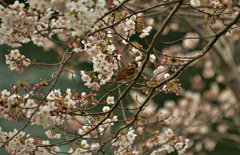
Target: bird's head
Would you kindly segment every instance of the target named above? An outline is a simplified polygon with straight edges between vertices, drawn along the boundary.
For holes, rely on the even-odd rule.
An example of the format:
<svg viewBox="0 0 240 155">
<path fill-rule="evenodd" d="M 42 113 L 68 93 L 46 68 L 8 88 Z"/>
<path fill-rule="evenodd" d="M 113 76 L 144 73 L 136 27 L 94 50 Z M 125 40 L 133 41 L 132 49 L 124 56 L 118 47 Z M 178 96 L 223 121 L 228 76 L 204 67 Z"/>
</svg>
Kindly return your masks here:
<svg viewBox="0 0 240 155">
<path fill-rule="evenodd" d="M 138 62 L 134 60 L 130 62 L 129 65 L 135 67 L 139 68 L 138 67 Z"/>
</svg>

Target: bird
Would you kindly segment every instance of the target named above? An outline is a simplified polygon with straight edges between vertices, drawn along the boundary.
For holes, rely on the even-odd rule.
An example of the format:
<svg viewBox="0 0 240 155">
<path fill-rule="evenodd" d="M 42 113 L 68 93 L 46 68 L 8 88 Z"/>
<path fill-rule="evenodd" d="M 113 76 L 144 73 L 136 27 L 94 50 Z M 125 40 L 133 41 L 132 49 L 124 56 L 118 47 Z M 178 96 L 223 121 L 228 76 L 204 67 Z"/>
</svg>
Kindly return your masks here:
<svg viewBox="0 0 240 155">
<path fill-rule="evenodd" d="M 134 60 L 132 61 L 127 65 L 118 71 L 116 79 L 108 86 L 108 88 L 112 86 L 114 83 L 122 81 L 122 82 L 126 82 L 132 79 L 139 70 L 138 63 L 138 62 Z"/>
</svg>

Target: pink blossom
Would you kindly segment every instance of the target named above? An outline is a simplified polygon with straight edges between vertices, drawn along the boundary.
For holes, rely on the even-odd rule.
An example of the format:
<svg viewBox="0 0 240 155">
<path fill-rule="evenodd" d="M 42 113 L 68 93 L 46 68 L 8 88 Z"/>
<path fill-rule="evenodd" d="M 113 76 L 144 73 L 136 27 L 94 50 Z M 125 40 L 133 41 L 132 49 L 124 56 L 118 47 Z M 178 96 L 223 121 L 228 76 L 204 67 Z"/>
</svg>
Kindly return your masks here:
<svg viewBox="0 0 240 155">
<path fill-rule="evenodd" d="M 98 91 L 100 87 L 100 86 L 97 82 L 93 82 L 91 85 L 92 90 L 94 90 Z"/>
</svg>

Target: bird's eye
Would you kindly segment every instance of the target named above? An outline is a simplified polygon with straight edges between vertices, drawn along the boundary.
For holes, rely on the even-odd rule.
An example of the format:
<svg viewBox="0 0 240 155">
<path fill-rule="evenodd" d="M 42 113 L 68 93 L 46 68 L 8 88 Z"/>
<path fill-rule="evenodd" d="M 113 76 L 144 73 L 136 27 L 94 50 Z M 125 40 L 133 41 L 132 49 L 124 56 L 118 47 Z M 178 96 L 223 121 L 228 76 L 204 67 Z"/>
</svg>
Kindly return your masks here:
<svg viewBox="0 0 240 155">
<path fill-rule="evenodd" d="M 138 63 L 136 62 L 130 62 L 129 65 L 134 67 L 138 67 Z"/>
<path fill-rule="evenodd" d="M 133 63 L 132 66 L 138 67 L 138 64 L 137 63 Z"/>
</svg>

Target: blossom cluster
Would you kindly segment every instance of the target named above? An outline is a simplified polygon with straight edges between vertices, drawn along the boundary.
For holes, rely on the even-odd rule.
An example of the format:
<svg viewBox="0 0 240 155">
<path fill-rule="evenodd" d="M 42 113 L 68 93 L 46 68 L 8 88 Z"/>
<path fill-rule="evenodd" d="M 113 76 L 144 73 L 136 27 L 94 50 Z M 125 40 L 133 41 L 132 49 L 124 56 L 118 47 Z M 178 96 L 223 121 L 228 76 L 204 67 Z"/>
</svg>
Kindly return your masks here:
<svg viewBox="0 0 240 155">
<path fill-rule="evenodd" d="M 136 139 L 137 134 L 133 133 L 136 131 L 130 128 L 126 133 L 119 134 L 117 138 L 115 139 L 113 139 L 113 143 L 112 146 L 115 146 L 119 148 L 113 152 L 115 153 L 113 154 L 120 155 L 121 155 L 127 152 L 127 150 L 131 150 L 129 149 L 131 148 L 133 143 L 134 143 L 135 137 Z"/>
<path fill-rule="evenodd" d="M 73 1 L 69 1 L 66 3 L 66 7 L 69 11 L 65 12 L 66 16 L 65 15 L 66 21 L 66 26 L 62 25 L 65 27 L 69 29 L 73 29 L 72 36 L 80 36 L 88 30 L 94 25 L 96 20 L 100 17 L 103 16 L 106 11 L 105 7 L 106 3 L 107 2 L 103 0 L 99 0 L 95 2 L 93 1 L 87 0 L 89 1 L 76 1 L 78 2 Z"/>
<path fill-rule="evenodd" d="M 177 150 L 179 155 L 181 155 L 185 154 L 186 150 L 188 147 L 189 139 L 185 139 L 184 141 L 181 137 L 176 137 L 171 129 L 167 129 L 164 133 L 158 135 L 157 138 L 153 140 L 153 139 L 148 140 L 147 145 L 147 146 L 151 148 L 155 146 L 162 145 L 162 147 L 155 150 L 151 153 L 151 155 L 155 155 L 161 152 L 167 151 L 165 152 L 169 153 L 174 152 L 176 150 Z"/>
<path fill-rule="evenodd" d="M 117 26 L 125 32 L 125 37 L 123 40 L 123 43 L 125 44 L 129 44 L 125 41 L 129 39 L 130 38 L 125 38 L 128 37 L 129 37 L 136 33 L 135 29 L 136 25 L 136 21 L 137 17 L 138 16 L 135 15 L 131 16 L 132 17 L 126 19 L 126 20 L 121 21 L 121 23 Z"/>
<path fill-rule="evenodd" d="M 2 131 L 2 129 L 0 126 L 0 147 L 4 145 L 4 142 L 13 137 L 14 136 L 16 136 L 12 139 L 11 139 L 9 143 L 4 146 L 5 150 L 9 153 L 14 154 L 20 154 L 25 155 L 35 153 L 33 154 L 39 155 L 44 154 L 48 155 L 55 154 L 55 152 L 60 151 L 59 147 L 55 146 L 51 148 L 37 147 L 37 145 L 47 145 L 51 144 L 47 140 L 45 141 L 38 138 L 31 137 L 30 135 L 26 135 L 26 137 L 23 136 L 25 136 L 25 132 L 21 131 L 20 132 L 18 135 L 16 135 L 18 131 L 15 128 L 13 132 L 6 132 Z"/>
<path fill-rule="evenodd" d="M 235 7 L 236 5 L 234 3 L 222 0 L 216 0 L 214 1 L 210 1 L 212 4 L 212 9 L 205 9 L 207 10 L 202 9 L 202 13 L 203 11 L 204 13 L 202 16 L 203 23 L 203 27 L 205 27 L 209 19 L 209 21 L 210 21 L 212 25 L 216 23 L 220 18 L 221 17 L 225 15 L 223 14 L 228 14 L 232 15 L 237 12 L 236 8 Z"/>
<path fill-rule="evenodd" d="M 121 54 L 118 54 L 118 51 L 117 51 L 113 41 L 108 39 L 112 36 L 108 33 L 112 31 L 106 31 L 104 34 L 104 31 L 99 32 L 95 33 L 94 32 L 102 28 L 96 25 L 91 29 L 92 34 L 93 32 L 95 36 L 87 37 L 84 41 L 83 39 L 82 43 L 84 46 L 84 51 L 89 54 L 92 58 L 93 67 L 93 71 L 88 74 L 86 72 L 82 71 L 81 70 L 82 80 L 87 83 L 86 84 L 88 87 L 98 91 L 99 90 L 99 86 L 96 81 L 100 81 L 99 85 L 103 85 L 110 80 L 113 75 L 114 71 L 118 70 L 118 63 L 122 58 Z M 135 34 L 135 28 L 137 17 L 134 15 L 130 17 L 120 22 L 121 23 L 117 26 L 120 27 L 125 33 L 125 37 L 122 38 L 122 40 L 124 44 L 128 44 L 128 38 L 126 38 L 126 37 L 130 37 L 131 35 Z M 106 23 L 107 22 L 111 23 L 109 20 L 111 19 L 110 17 L 106 17 L 107 21 L 101 24 L 108 26 Z M 93 78 L 94 82 L 91 82 Z M 105 38 L 108 37 L 107 39 Z"/>
<path fill-rule="evenodd" d="M 25 4 L 15 0 L 15 3 L 6 7 L 0 5 L 1 10 L 0 17 L 3 23 L 1 24 L 0 33 L 1 42 L 9 45 L 13 47 L 18 47 L 22 45 L 17 42 L 24 43 L 30 42 L 30 39 L 27 37 L 31 37 L 34 43 L 40 46 L 47 40 L 42 34 L 47 34 L 45 30 L 50 27 L 55 29 L 64 27 L 68 29 L 73 29 L 71 35 L 73 36 L 77 35 L 78 37 L 87 31 L 94 25 L 96 20 L 103 15 L 106 11 L 105 4 L 107 3 L 103 0 L 98 0 L 96 3 L 90 0 L 86 1 L 76 1 L 78 2 L 67 0 L 69 1 L 51 1 L 43 0 L 39 1 L 33 0 L 28 0 L 29 4 L 29 8 L 25 10 Z M 51 20 L 51 24 L 49 26 L 49 21 L 54 11 L 65 14 L 65 16 L 54 19 Z M 59 30 L 54 30 L 49 36 L 51 37 L 52 35 L 63 31 Z M 41 14 L 40 19 L 38 19 L 38 14 Z M 40 30 L 41 34 L 39 34 Z"/>
<path fill-rule="evenodd" d="M 10 95 L 10 91 L 4 90 L 0 93 L 2 94 L 1 101 L 3 103 L 5 103 L 0 106 L 1 112 L 1 117 L 6 119 L 10 119 L 10 120 L 18 118 L 20 116 L 25 116 L 30 119 L 31 119 L 32 124 L 41 125 L 45 127 L 46 128 L 50 126 L 58 124 L 62 124 L 64 121 L 63 116 L 55 116 L 58 114 L 54 113 L 51 113 L 55 110 L 59 110 L 65 108 L 70 109 L 74 109 L 75 107 L 76 102 L 75 101 L 71 99 L 70 94 L 71 95 L 70 91 L 72 90 L 68 89 L 67 91 L 67 95 L 63 98 L 60 91 L 59 90 L 55 90 L 51 92 L 50 93 L 47 97 L 47 102 L 42 102 L 31 99 L 32 94 L 30 93 L 27 94 L 22 96 L 15 94 Z M 21 102 L 20 104 L 18 103 Z"/>
<path fill-rule="evenodd" d="M 173 42 L 169 47 L 167 41 L 162 51 L 158 51 L 156 44 L 159 35 L 166 35 L 170 30 L 175 31 L 180 28 L 180 21 L 173 17 L 176 12 L 172 10 L 168 17 L 151 18 L 143 20 L 149 13 L 154 13 L 157 7 L 161 8 L 170 3 L 151 1 L 144 6 L 142 11 L 135 8 L 134 1 L 115 0 L 111 1 L 99 0 L 51 0 L 29 0 L 25 4 L 18 1 L 11 5 L 1 2 L 0 7 L 0 16 L 1 20 L 0 33 L 0 44 L 6 44 L 14 48 L 19 47 L 31 41 L 36 45 L 46 49 L 51 46 L 60 45 L 67 49 L 64 54 L 58 51 L 61 59 L 58 65 L 60 70 L 49 79 L 36 84 L 20 81 L 16 84 L 12 84 L 12 94 L 5 89 L 1 91 L 0 106 L 0 117 L 10 121 L 28 119 L 31 125 L 39 125 L 47 129 L 45 133 L 49 139 L 59 139 L 65 136 L 70 139 L 58 143 L 58 145 L 73 144 L 68 152 L 70 154 L 96 154 L 108 147 L 114 148 L 114 154 L 131 154 L 138 155 L 145 154 L 146 149 L 152 155 L 170 153 L 176 151 L 181 155 L 186 153 L 188 147 L 194 147 L 197 151 L 203 144 L 207 150 L 212 150 L 216 146 L 216 141 L 210 138 L 205 138 L 204 135 L 216 130 L 210 126 L 214 124 L 220 133 L 225 133 L 229 128 L 228 124 L 218 121 L 223 117 L 231 120 L 237 113 L 240 107 L 229 88 L 221 91 L 216 83 L 212 84 L 209 90 L 203 93 L 203 97 L 198 93 L 183 91 L 179 82 L 178 75 L 187 67 L 185 62 L 189 62 L 195 58 L 194 52 L 188 53 L 197 47 L 200 38 L 199 34 L 192 32 L 187 32 L 183 38 Z M 59 154 L 59 148 L 50 146 L 49 141 L 31 137 L 22 131 L 17 134 L 17 130 L 10 132 L 3 132 L 0 126 L 0 147 L 4 145 L 5 149 L 12 154 Z M 118 89 L 109 90 L 104 87 L 106 83 L 111 81 L 114 75 L 118 74 L 121 68 L 122 61 L 130 61 L 130 59 L 136 60 L 142 73 L 136 80 L 144 82 L 140 83 L 136 82 L 134 87 L 122 91 L 123 87 L 119 88 L 119 96 L 112 93 Z M 181 8 L 183 10 L 189 7 L 195 12 L 194 16 L 202 13 L 203 27 L 209 19 L 212 24 L 217 23 L 222 15 L 230 15 L 227 19 L 235 12 L 235 5 L 221 1 L 214 1 L 212 6 L 205 9 L 198 9 L 206 3 L 198 0 L 190 0 L 190 5 Z M 24 66 L 35 64 L 19 52 L 17 48 L 4 57 L 11 70 L 22 70 Z M 67 89 L 63 96 L 59 89 L 53 89 L 61 74 L 65 71 L 71 73 L 73 82 L 76 90 Z M 73 68 L 69 69 L 72 64 L 79 64 L 74 59 L 84 53 L 89 56 L 94 68 L 90 72 L 83 68 L 79 73 L 75 73 Z M 174 93 L 183 97 L 177 101 L 165 101 L 163 108 L 158 108 L 160 102 L 156 103 L 151 99 L 161 93 Z M 150 44 L 145 40 L 150 49 L 144 51 L 144 44 L 137 43 L 132 37 L 144 38 L 150 35 L 151 28 L 158 28 L 162 27 Z M 208 78 L 214 77 L 215 73 L 211 57 L 203 62 L 203 77 Z M 89 90 L 85 92 L 80 92 L 75 81 L 79 75 Z M 129 89 L 138 89 L 139 92 L 130 91 L 130 95 L 133 99 L 134 104 L 124 103 Z M 41 94 L 43 89 L 53 82 L 52 86 L 46 95 Z M 92 92 L 104 89 L 105 93 L 102 97 Z M 224 28 L 224 24 L 216 24 L 213 28 L 219 29 Z M 202 98 L 218 103 L 216 105 L 205 102 Z M 165 20 L 164 24 L 153 24 L 154 22 Z M 236 41 L 240 37 L 236 35 L 230 39 Z M 24 90 L 25 94 L 20 96 L 20 87 Z M 201 81 L 198 75 L 193 81 Z M 194 138 L 199 140 L 194 146 Z M 145 22 L 152 26 L 144 26 Z M 202 139 L 198 139 L 199 135 L 203 135 Z M 60 127 L 66 123 L 66 128 Z M 181 44 L 174 44 L 181 40 Z M 236 32 L 234 28 L 229 30 Z M 174 6 L 175 11 L 179 8 Z M 120 51 L 122 44 L 124 48 Z M 183 16 L 180 12 L 178 16 Z M 55 40 L 57 35 L 59 40 Z M 178 2 L 180 7 L 182 3 Z M 142 92 L 149 96 L 141 94 Z M 52 66 L 44 64 L 40 65 Z"/>
<path fill-rule="evenodd" d="M 107 40 L 100 40 L 96 38 L 91 37 L 90 39 L 89 37 L 87 42 L 84 41 L 82 42 L 85 46 L 84 52 L 85 51 L 91 56 L 92 56 L 93 67 L 93 71 L 91 71 L 88 75 L 85 71 L 81 71 L 82 79 L 86 84 L 88 87 L 93 89 L 94 90 L 98 90 L 99 88 L 99 84 L 95 81 L 100 81 L 100 85 L 103 85 L 110 80 L 113 74 L 113 71 L 118 69 L 118 61 L 121 60 L 121 55 L 113 53 L 115 49 L 115 46 L 111 43 L 105 41 Z M 95 43 L 99 41 L 100 43 L 98 44 Z M 94 82 L 91 82 L 93 78 Z"/>
<path fill-rule="evenodd" d="M 80 155 L 78 154 L 85 155 L 92 155 L 92 154 L 91 152 L 96 149 L 99 148 L 99 144 L 97 143 L 92 143 L 90 146 L 87 141 L 88 140 L 82 140 L 81 143 L 81 147 L 77 147 L 76 149 L 72 149 L 72 147 L 68 153 L 72 154 L 73 155 Z"/>
<path fill-rule="evenodd" d="M 185 154 L 187 147 L 188 149 L 189 143 L 189 139 L 187 139 L 183 140 L 179 135 L 179 137 L 174 135 L 172 130 L 170 129 L 165 130 L 165 132 L 160 132 L 162 133 L 157 132 L 153 132 L 154 138 L 151 138 L 147 140 L 143 143 L 141 147 L 136 145 L 133 149 L 135 139 L 138 135 L 135 133 L 135 129 L 130 128 L 127 132 L 122 131 L 124 132 L 119 133 L 118 137 L 114 139 L 113 138 L 113 142 L 112 146 L 119 148 L 114 151 L 114 154 L 121 155 L 131 152 L 131 154 L 138 155 L 143 154 L 145 149 L 151 150 L 151 155 L 155 155 L 159 153 L 163 153 L 165 152 L 170 153 L 176 151 L 174 150 L 178 151 L 178 154 L 181 155 Z M 137 130 L 140 135 L 142 135 L 144 131 L 144 127 L 138 127 Z M 148 132 L 144 133 L 147 134 L 147 133 Z"/>
<path fill-rule="evenodd" d="M 159 146 L 158 142 L 162 142 L 162 146 L 158 149 L 153 151 L 152 154 L 162 153 L 165 151 L 170 152 L 174 151 L 174 148 L 180 152 L 177 153 L 181 154 L 185 152 L 187 147 L 183 149 L 185 143 L 185 146 L 192 145 L 194 143 L 189 143 L 182 139 L 181 136 L 178 137 L 176 142 L 172 143 L 170 141 L 172 140 L 174 141 L 177 135 L 183 133 L 187 132 L 189 134 L 199 134 L 204 135 L 212 132 L 213 128 L 208 124 L 218 124 L 216 130 L 222 133 L 226 133 L 229 127 L 226 123 L 221 122 L 221 117 L 232 118 L 239 108 L 236 99 L 232 93 L 229 89 L 223 91 L 219 91 L 219 87 L 215 82 L 206 93 L 203 95 L 205 99 L 218 102 L 220 106 L 209 103 L 202 101 L 199 93 L 190 92 L 190 91 L 185 92 L 181 99 L 177 103 L 172 100 L 165 101 L 164 107 L 157 110 L 155 108 L 158 103 L 155 103 L 153 100 L 149 101 L 148 106 L 143 112 L 143 115 L 147 116 L 146 119 L 141 118 L 141 124 L 139 121 L 137 125 L 142 125 L 137 128 L 138 133 L 141 135 L 152 134 L 154 133 L 154 138 L 157 134 L 159 139 L 153 138 L 148 140 L 145 145 L 151 148 L 155 148 L 155 145 Z M 198 152 L 204 149 L 200 146 L 204 145 L 205 149 L 210 151 L 214 149 L 216 145 L 216 140 L 209 138 L 205 137 L 200 139 L 196 144 L 196 148 L 197 152 Z M 136 110 L 137 108 L 136 103 L 139 103 L 143 102 L 146 98 L 146 96 L 135 92 L 131 92 L 132 98 L 137 102 L 132 104 Z M 156 121 L 164 123 L 156 127 L 156 129 L 162 128 L 164 132 L 155 132 L 155 125 L 151 125 L 151 123 L 156 124 L 155 120 Z M 180 129 L 173 134 L 174 129 L 180 128 L 178 126 L 184 126 L 183 130 Z M 140 148 L 138 148 L 138 152 L 142 152 Z M 133 108 L 133 106 L 129 106 L 129 108 Z M 166 145 L 166 142 L 170 142 L 170 143 Z M 182 148 L 178 150 L 178 146 Z M 170 140 L 171 137 L 174 138 Z M 172 145 L 175 144 L 176 146 Z"/>
<path fill-rule="evenodd" d="M 15 70 L 20 71 L 18 70 L 23 69 L 24 66 L 29 66 L 31 63 L 30 59 L 26 58 L 25 57 L 24 55 L 20 55 L 19 50 L 17 49 L 13 50 L 11 50 L 10 54 L 6 55 L 5 54 L 6 60 L 6 64 L 8 64 L 10 69 L 11 70 Z"/>
</svg>

